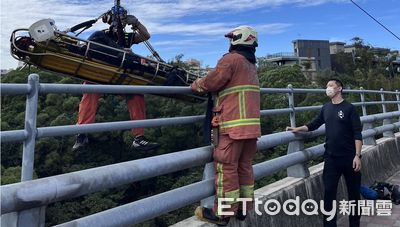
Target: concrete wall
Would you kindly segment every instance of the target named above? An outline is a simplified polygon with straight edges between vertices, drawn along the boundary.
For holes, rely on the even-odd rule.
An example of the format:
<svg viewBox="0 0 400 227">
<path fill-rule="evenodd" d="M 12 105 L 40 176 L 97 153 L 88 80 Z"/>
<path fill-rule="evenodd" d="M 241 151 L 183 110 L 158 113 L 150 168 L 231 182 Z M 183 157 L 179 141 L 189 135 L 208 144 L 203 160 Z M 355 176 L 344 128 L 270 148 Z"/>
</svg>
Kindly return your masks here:
<svg viewBox="0 0 400 227">
<path fill-rule="evenodd" d="M 330 49 L 329 42 L 330 41 L 324 40 L 294 40 L 293 42 L 294 48 L 294 52 L 296 53 L 298 57 L 315 57 L 316 61 L 317 69 L 318 71 L 326 69 L 331 69 Z"/>
<path fill-rule="evenodd" d="M 363 146 L 362 171 L 362 184 L 369 185 L 375 181 L 384 181 L 398 171 L 400 171 L 400 133 L 396 133 L 396 138 L 382 138 L 377 141 L 377 146 Z M 269 199 L 277 199 L 281 204 L 288 199 L 295 199 L 296 195 L 300 197 L 300 204 L 306 199 L 312 199 L 319 201 L 323 199 L 323 194 L 322 173 L 323 163 L 310 167 L 310 177 L 303 179 L 288 177 L 259 189 L 255 191 L 255 197 L 265 201 Z M 246 220 L 242 222 L 232 218 L 228 226 L 241 226 L 239 227 L 249 226 L 253 227 L 256 226 L 291 227 L 300 226 L 322 226 L 322 215 L 307 216 L 305 215 L 293 216 L 285 215 L 282 211 L 279 215 L 271 216 L 266 214 L 262 205 L 260 205 L 260 210 L 263 215 L 259 217 L 254 211 L 250 212 Z M 195 216 L 173 225 L 174 227 L 199 226 L 203 227 L 215 225 L 205 223 L 197 220 Z M 342 177 L 338 187 L 338 200 L 345 199 L 346 191 L 344 180 Z"/>
</svg>

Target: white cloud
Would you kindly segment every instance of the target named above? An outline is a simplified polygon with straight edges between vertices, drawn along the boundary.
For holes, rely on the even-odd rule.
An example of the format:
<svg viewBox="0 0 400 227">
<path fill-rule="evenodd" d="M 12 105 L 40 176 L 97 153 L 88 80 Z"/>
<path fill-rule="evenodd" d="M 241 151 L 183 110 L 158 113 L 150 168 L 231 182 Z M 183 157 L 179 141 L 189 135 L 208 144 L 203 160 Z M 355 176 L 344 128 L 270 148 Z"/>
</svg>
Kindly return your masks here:
<svg viewBox="0 0 400 227">
<path fill-rule="evenodd" d="M 228 23 L 225 21 L 207 23 L 207 16 L 213 13 L 218 14 L 225 14 L 229 15 L 233 12 L 242 12 L 248 10 L 269 7 L 278 7 L 284 5 L 309 6 L 322 4 L 330 2 L 341 2 L 344 0 L 316 0 L 312 1 L 306 0 L 219 0 L 221 1 L 209 0 L 126 0 L 121 3 L 132 14 L 136 15 L 148 28 L 152 34 L 169 34 L 193 36 L 215 36 L 223 34 L 233 27 L 240 24 L 232 20 Z M 56 21 L 57 26 L 61 31 L 83 21 L 97 17 L 111 7 L 114 1 L 110 0 L 23 0 L 1 0 L 1 29 L 0 33 L 1 68 L 7 68 L 12 66 L 16 66 L 16 61 L 12 62 L 9 53 L 9 38 L 13 30 L 19 28 L 26 28 L 38 20 L 50 17 Z M 260 33 L 269 34 L 275 34 L 282 33 L 292 25 L 285 23 L 275 23 L 273 24 L 254 24 Z M 199 16 L 204 15 L 204 18 L 194 23 L 184 19 L 194 15 Z M 92 29 L 106 28 L 100 22 Z"/>
<path fill-rule="evenodd" d="M 32 24 L 38 20 L 50 17 L 55 20 L 57 25 L 60 29 L 64 29 L 80 22 L 93 18 L 102 13 L 102 9 L 107 9 L 109 6 L 103 3 L 106 1 L 97 1 L 96 4 L 100 7 L 89 7 L 84 4 L 73 4 L 69 3 L 67 4 L 62 1 L 56 0 L 49 0 L 45 1 L 37 0 L 22 1 L 8 0 L 1 0 L 1 38 L 0 40 L 1 44 L 0 48 L 1 54 L 1 68 L 16 67 L 16 62 L 9 56 L 9 39 L 13 30 L 19 28 L 27 28 Z"/>
<path fill-rule="evenodd" d="M 187 45 L 200 45 L 207 42 L 213 42 L 219 39 L 215 38 L 210 38 L 208 39 L 188 39 L 172 40 L 168 40 L 152 42 L 153 45 L 163 47 L 161 46 L 166 46 L 177 45 L 177 43 L 182 46 Z"/>
<path fill-rule="evenodd" d="M 292 26 L 292 24 L 284 23 L 273 23 L 269 24 L 257 25 L 253 26 L 255 27 L 259 34 L 271 34 L 269 35 L 275 34 L 279 34 L 285 32 L 288 28 Z"/>
</svg>

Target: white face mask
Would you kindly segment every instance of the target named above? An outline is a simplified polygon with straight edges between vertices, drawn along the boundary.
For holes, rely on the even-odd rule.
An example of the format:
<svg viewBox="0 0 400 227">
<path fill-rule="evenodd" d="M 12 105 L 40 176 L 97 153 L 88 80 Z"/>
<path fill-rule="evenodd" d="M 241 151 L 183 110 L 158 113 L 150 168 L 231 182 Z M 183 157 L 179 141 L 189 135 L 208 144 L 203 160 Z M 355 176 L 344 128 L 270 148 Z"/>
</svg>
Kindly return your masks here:
<svg viewBox="0 0 400 227">
<path fill-rule="evenodd" d="M 333 97 L 335 95 L 335 91 L 333 87 L 330 87 L 326 88 L 326 95 L 329 97 Z"/>
</svg>

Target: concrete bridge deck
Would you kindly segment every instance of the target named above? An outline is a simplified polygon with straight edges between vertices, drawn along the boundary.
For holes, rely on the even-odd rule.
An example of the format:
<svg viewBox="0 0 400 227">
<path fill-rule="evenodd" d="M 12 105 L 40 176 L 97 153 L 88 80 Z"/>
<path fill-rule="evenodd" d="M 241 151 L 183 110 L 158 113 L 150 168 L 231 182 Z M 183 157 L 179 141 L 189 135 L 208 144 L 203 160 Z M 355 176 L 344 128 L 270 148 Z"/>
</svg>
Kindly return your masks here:
<svg viewBox="0 0 400 227">
<path fill-rule="evenodd" d="M 400 205 L 395 205 L 393 204 L 391 216 L 379 216 L 375 215 L 371 216 L 362 216 L 361 221 L 361 227 L 400 227 Z M 400 185 L 400 171 L 396 173 L 386 181 L 392 184 L 395 184 Z M 338 226 L 343 227 L 349 226 L 348 225 L 348 218 L 346 217 L 342 217 L 342 218 L 338 220 Z"/>
</svg>

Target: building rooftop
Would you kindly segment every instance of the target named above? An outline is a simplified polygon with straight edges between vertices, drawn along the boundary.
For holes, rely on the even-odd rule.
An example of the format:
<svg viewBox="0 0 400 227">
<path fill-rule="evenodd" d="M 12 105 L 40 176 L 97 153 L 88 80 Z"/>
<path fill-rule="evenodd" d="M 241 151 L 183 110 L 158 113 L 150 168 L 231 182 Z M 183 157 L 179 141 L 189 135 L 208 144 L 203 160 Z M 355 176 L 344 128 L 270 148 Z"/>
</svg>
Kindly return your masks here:
<svg viewBox="0 0 400 227">
<path fill-rule="evenodd" d="M 295 39 L 297 40 L 293 40 L 292 42 L 305 41 L 320 42 L 329 42 L 329 40 L 318 40 L 304 39 Z"/>
<path fill-rule="evenodd" d="M 339 41 L 335 42 L 330 42 L 330 45 L 344 45 L 347 43 L 343 42 L 337 42 Z"/>
<path fill-rule="evenodd" d="M 297 57 L 295 53 L 293 52 L 278 52 L 280 53 L 269 54 L 265 57 L 268 59 L 272 58 L 285 57 Z"/>
</svg>

